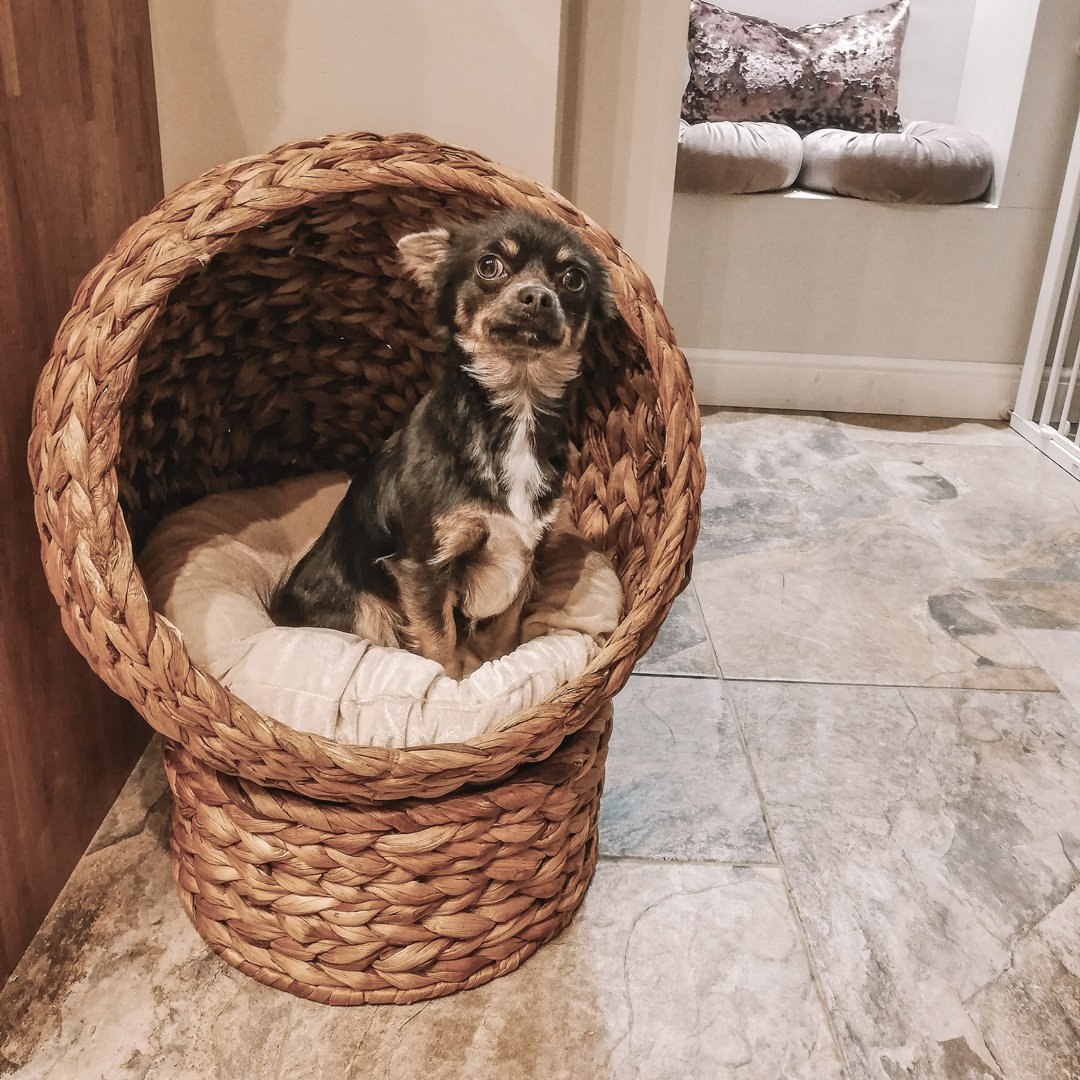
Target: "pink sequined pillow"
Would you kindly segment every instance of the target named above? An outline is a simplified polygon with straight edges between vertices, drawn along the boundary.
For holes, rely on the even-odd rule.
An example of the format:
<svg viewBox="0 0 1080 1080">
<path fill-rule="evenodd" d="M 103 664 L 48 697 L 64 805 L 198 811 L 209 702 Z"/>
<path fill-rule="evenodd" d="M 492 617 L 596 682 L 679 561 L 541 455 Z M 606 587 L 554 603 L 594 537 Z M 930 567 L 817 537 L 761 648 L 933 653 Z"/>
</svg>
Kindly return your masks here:
<svg viewBox="0 0 1080 1080">
<path fill-rule="evenodd" d="M 690 123 L 709 121 L 768 121 L 787 124 L 802 134 L 822 128 L 838 128 L 861 132 L 897 132 L 902 128 L 896 100 L 901 49 L 908 19 L 908 0 L 902 0 L 833 22 L 812 24 L 792 30 L 756 17 L 730 12 L 699 0 L 692 0 L 688 44 L 691 73 L 683 98 L 682 117 Z"/>
</svg>

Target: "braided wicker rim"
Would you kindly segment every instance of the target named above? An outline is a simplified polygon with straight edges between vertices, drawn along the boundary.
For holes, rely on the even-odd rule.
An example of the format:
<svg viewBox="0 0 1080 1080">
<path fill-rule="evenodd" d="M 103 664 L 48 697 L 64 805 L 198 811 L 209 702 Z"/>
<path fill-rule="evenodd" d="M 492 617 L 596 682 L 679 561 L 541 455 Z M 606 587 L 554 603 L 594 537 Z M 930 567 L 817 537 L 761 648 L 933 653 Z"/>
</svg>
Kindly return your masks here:
<svg viewBox="0 0 1080 1080">
<path fill-rule="evenodd" d="M 414 134 L 386 136 L 352 133 L 284 145 L 268 154 L 227 163 L 184 185 L 128 229 L 82 283 L 56 337 L 52 353 L 38 383 L 28 458 L 46 575 L 70 640 L 109 686 L 132 702 L 151 726 L 218 770 L 316 798 L 345 801 L 437 796 L 471 783 L 489 783 L 553 752 L 567 735 L 582 728 L 624 684 L 638 658 L 647 650 L 676 595 L 686 583 L 699 523 L 704 470 L 700 449 L 700 418 L 687 365 L 648 278 L 610 235 L 560 195 L 469 151 Z M 118 498 L 121 403 L 136 377 L 138 352 L 175 286 L 227 247 L 237 235 L 316 199 L 375 187 L 474 195 L 494 207 L 520 207 L 572 224 L 606 262 L 621 317 L 647 355 L 663 427 L 665 483 L 660 532 L 646 558 L 632 604 L 618 629 L 582 675 L 502 728 L 464 743 L 402 749 L 347 745 L 295 731 L 257 712 L 192 663 L 176 628 L 152 609 L 136 564 L 128 528 Z"/>
</svg>

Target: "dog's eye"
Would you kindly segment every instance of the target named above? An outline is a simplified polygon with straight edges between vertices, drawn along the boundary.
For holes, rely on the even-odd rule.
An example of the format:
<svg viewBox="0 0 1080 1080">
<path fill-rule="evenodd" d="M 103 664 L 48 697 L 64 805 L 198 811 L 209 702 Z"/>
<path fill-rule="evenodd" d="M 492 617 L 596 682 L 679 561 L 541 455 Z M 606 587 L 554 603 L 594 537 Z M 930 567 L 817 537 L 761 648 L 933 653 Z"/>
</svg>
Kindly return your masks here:
<svg viewBox="0 0 1080 1080">
<path fill-rule="evenodd" d="M 484 254 L 478 261 L 476 267 L 476 272 L 479 277 L 486 279 L 493 279 L 503 274 L 505 270 L 503 262 L 497 256 L 490 254 Z"/>
<path fill-rule="evenodd" d="M 564 287 L 571 292 L 579 292 L 583 290 L 587 282 L 587 278 L 584 272 L 576 267 L 571 267 L 564 272 L 561 280 Z"/>
</svg>

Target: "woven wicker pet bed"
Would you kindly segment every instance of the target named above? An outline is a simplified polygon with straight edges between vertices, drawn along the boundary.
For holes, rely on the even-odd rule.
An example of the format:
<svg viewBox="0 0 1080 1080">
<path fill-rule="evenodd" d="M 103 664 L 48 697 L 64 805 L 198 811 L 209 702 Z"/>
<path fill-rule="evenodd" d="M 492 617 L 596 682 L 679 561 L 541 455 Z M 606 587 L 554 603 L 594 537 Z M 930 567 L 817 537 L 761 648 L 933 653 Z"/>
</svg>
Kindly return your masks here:
<svg viewBox="0 0 1080 1080">
<path fill-rule="evenodd" d="M 180 899 L 201 936 L 230 963 L 268 985 L 334 1004 L 416 1001 L 471 987 L 511 970 L 567 924 L 583 896 L 596 861 L 596 824 L 612 699 L 649 645 L 688 575 L 703 481 L 699 416 L 685 362 L 649 281 L 612 238 L 557 194 L 463 150 L 416 136 L 351 134 L 296 144 L 217 168 L 179 189 L 127 231 L 81 285 L 38 386 L 29 456 L 45 570 L 68 634 L 95 671 L 162 733 L 173 800 L 171 853 Z M 423 298 L 398 267 L 394 244 L 405 233 L 468 219 L 506 206 L 527 208 L 574 225 L 608 264 L 621 319 L 589 342 L 567 483 L 578 528 L 612 560 L 627 595 L 624 620 L 583 674 L 505 728 L 466 743 L 404 749 L 353 746 L 299 733 L 256 712 L 192 663 L 179 634 L 149 603 L 134 555 L 165 514 L 213 492 L 276 482 L 284 477 L 355 465 L 401 423 L 430 383 L 439 360 Z"/>
</svg>

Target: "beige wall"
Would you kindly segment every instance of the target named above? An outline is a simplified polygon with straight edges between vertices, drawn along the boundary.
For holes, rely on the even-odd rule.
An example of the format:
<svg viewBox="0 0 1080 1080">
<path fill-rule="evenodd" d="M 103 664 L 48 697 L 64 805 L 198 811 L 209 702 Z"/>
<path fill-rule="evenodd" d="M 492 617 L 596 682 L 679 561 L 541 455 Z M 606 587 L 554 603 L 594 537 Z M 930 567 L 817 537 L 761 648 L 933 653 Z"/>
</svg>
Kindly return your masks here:
<svg viewBox="0 0 1080 1080">
<path fill-rule="evenodd" d="M 794 194 L 720 197 L 680 194 L 675 203 L 668 285 L 668 311 L 683 346 L 748 351 L 1016 363 L 1021 359 L 1052 219 L 1050 212 L 971 205 L 943 207 L 899 206 L 857 200 Z"/>
<path fill-rule="evenodd" d="M 661 296 L 664 288 L 681 93 L 683 87 L 688 4 L 671 0 L 568 0 L 564 32 L 565 110 L 563 114 L 560 167 L 557 185 L 571 200 L 613 234 L 650 277 Z"/>
<path fill-rule="evenodd" d="M 562 0 L 411 0 L 407 5 L 384 0 L 150 0 L 164 179 L 166 191 L 219 162 L 269 149 L 283 142 L 347 130 L 417 131 L 480 151 L 538 181 L 550 183 L 554 176 Z"/>
<path fill-rule="evenodd" d="M 1035 39 L 1036 18 L 1039 8 L 1037 3 L 1016 4 L 1014 0 L 979 0 L 974 15 L 956 116 L 956 123 L 982 135 L 993 146 L 995 161 L 995 176 L 991 199 L 1001 201 L 1004 194 L 1002 189 L 1017 132 L 1017 119 L 1029 71 L 1029 61 L 1035 41 L 1045 48 L 1049 44 L 1045 34 Z M 1054 85 L 1052 80 L 1041 79 L 1033 81 L 1043 86 Z M 1044 16 L 1048 15 L 1054 4 L 1043 4 Z M 1040 136 L 1048 134 L 1040 129 Z"/>
<path fill-rule="evenodd" d="M 661 0 L 413 0 L 408 5 L 379 0 L 150 0 L 165 190 L 224 160 L 266 150 L 280 143 L 345 130 L 418 131 L 475 149 L 534 179 L 555 186 L 611 231 L 662 289 L 666 263 L 687 12 L 684 4 Z"/>
</svg>

